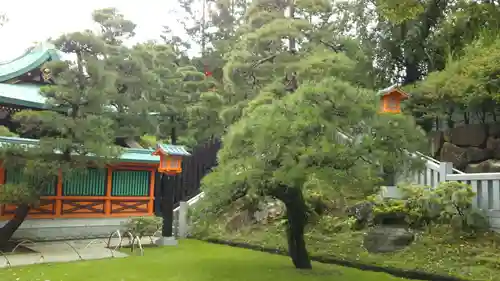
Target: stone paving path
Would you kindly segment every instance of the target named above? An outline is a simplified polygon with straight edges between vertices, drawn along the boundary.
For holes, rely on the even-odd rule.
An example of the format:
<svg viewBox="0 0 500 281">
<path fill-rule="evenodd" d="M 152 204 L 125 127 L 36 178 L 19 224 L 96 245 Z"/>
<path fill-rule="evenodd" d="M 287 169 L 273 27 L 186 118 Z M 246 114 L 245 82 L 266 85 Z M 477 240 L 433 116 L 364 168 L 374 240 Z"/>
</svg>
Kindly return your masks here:
<svg viewBox="0 0 500 281">
<path fill-rule="evenodd" d="M 107 239 L 101 239 L 97 240 L 86 240 L 64 241 L 45 242 L 27 243 L 22 245 L 34 251 L 34 253 L 19 253 L 7 254 L 4 256 L 0 256 L 0 268 L 5 268 L 17 266 L 38 264 L 43 263 L 70 262 L 74 261 L 113 258 L 123 258 L 129 256 L 122 252 L 113 250 L 106 247 Z M 150 238 L 141 239 L 141 244 L 151 244 Z M 111 241 L 111 247 L 115 247 L 119 242 L 118 238 Z M 129 242 L 125 239 L 122 243 L 125 245 Z"/>
</svg>

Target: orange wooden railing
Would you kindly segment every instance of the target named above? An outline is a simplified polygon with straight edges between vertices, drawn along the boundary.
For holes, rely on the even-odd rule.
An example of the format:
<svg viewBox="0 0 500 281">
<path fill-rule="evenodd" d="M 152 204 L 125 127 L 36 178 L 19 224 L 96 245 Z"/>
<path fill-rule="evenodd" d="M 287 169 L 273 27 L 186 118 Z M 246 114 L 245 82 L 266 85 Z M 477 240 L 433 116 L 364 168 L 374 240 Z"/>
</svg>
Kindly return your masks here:
<svg viewBox="0 0 500 281">
<path fill-rule="evenodd" d="M 28 216 L 30 218 L 88 218 L 111 217 L 127 217 L 153 215 L 154 211 L 154 201 L 155 171 L 158 165 L 147 165 L 141 164 L 141 166 L 130 164 L 124 164 L 117 166 L 109 166 L 107 170 L 106 196 L 63 196 L 63 182 L 62 173 L 59 174 L 56 189 L 55 196 L 43 196 L 37 206 L 33 206 Z M 150 178 L 149 195 L 144 197 L 124 197 L 112 196 L 112 176 L 114 170 L 135 170 L 150 171 Z M 0 205 L 0 218 L 6 218 L 11 217 L 16 208 L 16 205 Z M 5 183 L 5 173 L 4 169 L 0 169 L 0 184 Z"/>
</svg>

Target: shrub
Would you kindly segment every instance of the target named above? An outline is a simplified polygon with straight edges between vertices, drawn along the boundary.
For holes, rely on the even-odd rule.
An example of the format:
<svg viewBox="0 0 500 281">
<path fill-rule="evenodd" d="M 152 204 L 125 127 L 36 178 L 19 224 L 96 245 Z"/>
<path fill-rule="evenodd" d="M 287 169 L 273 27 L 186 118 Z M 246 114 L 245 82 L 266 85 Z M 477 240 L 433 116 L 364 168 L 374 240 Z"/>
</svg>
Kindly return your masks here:
<svg viewBox="0 0 500 281">
<path fill-rule="evenodd" d="M 161 218 L 155 217 L 135 217 L 137 218 L 132 218 L 127 222 L 126 227 L 126 231 L 130 232 L 135 236 L 143 237 L 146 236 L 153 236 L 157 230 L 161 229 L 162 223 Z"/>
<path fill-rule="evenodd" d="M 320 233 L 333 234 L 353 230 L 356 222 L 356 218 L 352 217 L 348 218 L 347 219 L 329 215 L 324 215 L 318 220 L 314 226 L 315 230 L 319 231 Z"/>
<path fill-rule="evenodd" d="M 374 217 L 395 213 L 404 214 L 406 223 L 413 228 L 424 226 L 430 227 L 433 224 L 450 224 L 455 233 L 475 234 L 488 229 L 488 221 L 484 213 L 477 209 L 473 208 L 471 203 L 475 196 L 470 185 L 457 182 L 445 182 L 434 188 L 423 186 L 410 185 L 401 187 L 404 196 L 401 200 L 389 199 L 384 198 L 380 195 L 372 195 L 367 198 L 374 205 L 373 209 Z"/>
</svg>

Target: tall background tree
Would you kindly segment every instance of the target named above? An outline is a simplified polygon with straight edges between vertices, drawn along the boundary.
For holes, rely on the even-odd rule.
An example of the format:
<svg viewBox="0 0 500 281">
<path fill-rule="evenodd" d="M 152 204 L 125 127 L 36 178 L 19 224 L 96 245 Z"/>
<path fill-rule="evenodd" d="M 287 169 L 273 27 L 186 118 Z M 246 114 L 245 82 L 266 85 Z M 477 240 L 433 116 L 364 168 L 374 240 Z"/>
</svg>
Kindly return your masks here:
<svg viewBox="0 0 500 281">
<path fill-rule="evenodd" d="M 0 27 L 2 27 L 8 20 L 8 19 L 6 15 L 6 14 L 0 12 Z"/>
</svg>

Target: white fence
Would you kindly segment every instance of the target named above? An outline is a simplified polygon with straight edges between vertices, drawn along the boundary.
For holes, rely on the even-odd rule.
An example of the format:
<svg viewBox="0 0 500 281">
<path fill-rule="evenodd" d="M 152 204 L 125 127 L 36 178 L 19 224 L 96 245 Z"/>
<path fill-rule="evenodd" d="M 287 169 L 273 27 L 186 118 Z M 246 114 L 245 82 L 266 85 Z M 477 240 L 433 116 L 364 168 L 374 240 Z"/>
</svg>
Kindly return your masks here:
<svg viewBox="0 0 500 281">
<path fill-rule="evenodd" d="M 189 217 L 188 213 L 190 207 L 197 203 L 204 196 L 204 192 L 200 192 L 200 193 L 192 198 L 186 202 L 180 202 L 179 207 L 174 209 L 174 225 L 173 225 L 175 236 L 182 238 L 187 237 L 189 230 Z"/>
<path fill-rule="evenodd" d="M 417 172 L 412 178 L 400 178 L 397 183 L 407 182 L 415 184 L 434 187 L 438 186 L 440 182 L 451 181 L 455 181 L 471 185 L 476 195 L 472 203 L 474 207 L 484 210 L 489 217 L 492 228 L 500 230 L 500 173 L 464 173 L 458 170 L 454 169 L 452 163 L 444 162 L 439 162 L 429 157 L 425 164 L 425 168 L 421 172 Z M 396 187 L 387 187 L 384 197 L 395 198 L 401 198 L 401 191 Z"/>
</svg>

